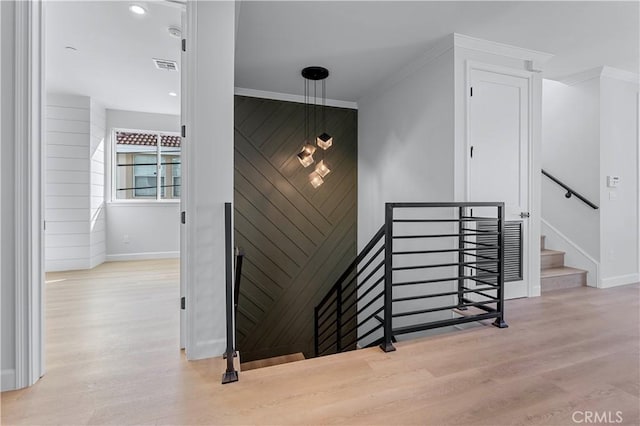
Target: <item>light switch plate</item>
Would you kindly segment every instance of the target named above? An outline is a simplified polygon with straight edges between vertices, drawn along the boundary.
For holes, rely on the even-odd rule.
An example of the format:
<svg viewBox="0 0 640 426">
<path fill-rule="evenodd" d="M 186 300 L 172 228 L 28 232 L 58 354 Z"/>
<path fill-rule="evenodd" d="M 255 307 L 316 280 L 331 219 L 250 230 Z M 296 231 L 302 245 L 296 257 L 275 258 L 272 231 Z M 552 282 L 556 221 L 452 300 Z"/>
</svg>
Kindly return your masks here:
<svg viewBox="0 0 640 426">
<path fill-rule="evenodd" d="M 613 188 L 618 186 L 620 181 L 620 177 L 618 176 L 607 176 L 607 187 Z"/>
</svg>

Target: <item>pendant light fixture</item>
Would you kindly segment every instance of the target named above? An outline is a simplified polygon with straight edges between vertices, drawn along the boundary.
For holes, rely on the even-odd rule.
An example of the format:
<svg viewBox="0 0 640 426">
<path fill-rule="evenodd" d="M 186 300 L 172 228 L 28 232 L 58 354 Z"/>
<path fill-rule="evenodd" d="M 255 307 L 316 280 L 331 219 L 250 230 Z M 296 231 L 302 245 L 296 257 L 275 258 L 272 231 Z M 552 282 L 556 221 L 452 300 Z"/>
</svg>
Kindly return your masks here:
<svg viewBox="0 0 640 426">
<path fill-rule="evenodd" d="M 324 158 L 324 152 L 333 145 L 333 137 L 328 134 L 326 130 L 326 80 L 330 73 L 326 68 L 317 66 L 311 66 L 303 69 L 301 73 L 305 81 L 304 91 L 305 107 L 305 141 L 301 150 L 297 155 L 299 162 L 306 168 L 315 162 L 313 155 L 316 151 L 316 147 L 308 142 L 315 139 L 315 144 L 322 149 L 321 153 L 323 158 L 317 164 L 314 171 L 309 176 L 309 180 L 313 187 L 317 188 L 324 183 L 324 179 L 331 171 L 327 163 Z M 318 84 L 320 81 L 321 87 L 321 103 L 318 105 Z M 313 103 L 311 103 L 311 84 L 313 84 Z M 318 117 L 318 106 L 320 107 L 320 117 Z M 318 127 L 320 126 L 322 133 L 319 134 Z"/>
</svg>

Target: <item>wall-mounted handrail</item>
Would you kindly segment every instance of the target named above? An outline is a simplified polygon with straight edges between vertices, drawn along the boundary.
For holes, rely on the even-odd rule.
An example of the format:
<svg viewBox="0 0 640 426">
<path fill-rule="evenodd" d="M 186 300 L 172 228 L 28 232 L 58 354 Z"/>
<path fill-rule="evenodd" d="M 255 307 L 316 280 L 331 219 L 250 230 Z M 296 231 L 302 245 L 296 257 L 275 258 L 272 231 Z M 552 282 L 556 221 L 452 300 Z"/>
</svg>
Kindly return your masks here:
<svg viewBox="0 0 640 426">
<path fill-rule="evenodd" d="M 572 195 L 574 195 L 590 207 L 596 210 L 600 208 L 597 205 L 593 203 L 561 181 L 543 169 L 541 171 L 543 175 L 547 176 L 547 177 L 566 190 L 568 191 L 565 195 L 566 198 L 571 198 Z"/>
</svg>

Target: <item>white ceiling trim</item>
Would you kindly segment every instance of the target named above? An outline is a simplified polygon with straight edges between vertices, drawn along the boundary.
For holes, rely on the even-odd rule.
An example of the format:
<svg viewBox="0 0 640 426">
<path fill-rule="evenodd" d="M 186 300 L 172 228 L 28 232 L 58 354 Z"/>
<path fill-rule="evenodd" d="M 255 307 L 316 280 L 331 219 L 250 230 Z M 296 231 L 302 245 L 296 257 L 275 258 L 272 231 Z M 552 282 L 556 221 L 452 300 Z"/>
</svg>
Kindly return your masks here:
<svg viewBox="0 0 640 426">
<path fill-rule="evenodd" d="M 480 39 L 461 34 L 453 33 L 453 42 L 455 46 L 497 55 L 509 57 L 525 61 L 529 61 L 531 66 L 531 71 L 536 71 L 541 70 L 541 66 L 552 58 L 554 55 L 549 53 L 528 49 L 492 41 Z"/>
<path fill-rule="evenodd" d="M 600 66 L 588 70 L 570 75 L 558 80 L 562 83 L 571 86 L 583 83 L 595 79 L 599 79 L 602 77 L 607 77 L 622 81 L 638 84 L 640 83 L 640 77 L 638 74 L 608 66 Z"/>
<path fill-rule="evenodd" d="M 573 86 L 579 84 L 595 79 L 599 79 L 602 73 L 604 67 L 600 66 L 567 76 L 557 80 L 558 81 L 569 86 Z"/>
<path fill-rule="evenodd" d="M 267 99 L 286 101 L 300 103 L 305 103 L 305 99 L 304 96 L 291 94 L 259 90 L 247 88 L 242 88 L 236 87 L 234 91 L 235 95 Z M 358 109 L 358 106 L 357 102 L 346 101 L 330 99 L 326 99 L 325 105 L 335 107 L 353 109 Z"/>
<path fill-rule="evenodd" d="M 602 70 L 602 77 L 607 77 L 615 79 L 632 83 L 639 84 L 640 82 L 640 77 L 638 74 L 623 70 L 622 70 L 608 66 L 604 66 Z"/>
</svg>

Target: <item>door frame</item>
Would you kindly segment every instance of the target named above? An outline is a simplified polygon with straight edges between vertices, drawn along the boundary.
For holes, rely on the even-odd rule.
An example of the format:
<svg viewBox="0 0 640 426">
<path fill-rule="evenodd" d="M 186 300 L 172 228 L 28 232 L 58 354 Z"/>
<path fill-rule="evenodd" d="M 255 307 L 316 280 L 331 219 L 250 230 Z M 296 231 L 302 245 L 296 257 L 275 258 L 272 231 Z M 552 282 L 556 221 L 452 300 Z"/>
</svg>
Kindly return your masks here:
<svg viewBox="0 0 640 426">
<path fill-rule="evenodd" d="M 536 72 L 490 64 L 472 60 L 466 60 L 465 75 L 465 87 L 464 100 L 465 104 L 464 159 L 464 197 L 467 202 L 470 198 L 470 162 L 468 154 L 470 150 L 470 109 L 471 71 L 475 70 L 488 72 L 526 79 L 528 90 L 528 127 L 527 131 L 528 139 L 527 144 L 528 148 L 527 171 L 528 178 L 527 187 L 527 200 L 530 213 L 531 213 L 527 227 L 526 238 L 528 242 L 528 257 L 522 261 L 527 263 L 527 274 L 525 278 L 527 282 L 527 297 L 540 296 L 539 281 L 535 286 L 535 282 L 539 280 L 539 273 L 535 274 L 535 269 L 539 262 L 539 244 L 535 241 L 540 238 L 534 231 L 533 221 L 539 221 L 539 203 L 535 204 L 537 189 L 534 184 L 537 158 L 534 147 L 536 143 L 535 122 L 535 106 L 534 92 Z"/>
<path fill-rule="evenodd" d="M 44 23 L 45 3 L 40 0 L 26 2 L 14 2 L 14 98 L 12 103 L 14 111 L 14 163 L 16 167 L 13 198 L 15 235 L 12 248 L 15 255 L 13 266 L 15 271 L 14 329 L 15 333 L 14 345 L 15 361 L 13 373 L 14 377 L 14 390 L 34 384 L 45 373 L 44 356 L 44 243 L 44 163 L 45 159 L 44 132 L 44 64 L 45 52 Z"/>
<path fill-rule="evenodd" d="M 13 123 L 16 172 L 14 187 L 15 240 L 12 249 L 15 254 L 13 265 L 15 272 L 14 328 L 15 334 L 13 344 L 15 359 L 14 369 L 1 372 L 2 376 L 14 385 L 2 387 L 2 391 L 24 388 L 35 384 L 45 373 L 45 357 L 44 296 L 45 290 L 44 257 L 45 238 L 44 205 L 44 184 L 46 152 L 45 135 L 45 65 L 46 51 L 45 28 L 46 0 L 41 0 L 15 1 L 13 41 L 15 63 L 14 68 L 14 97 L 12 105 L 15 112 Z M 190 325 L 188 316 L 185 326 L 188 341 Z M 181 251 L 181 260 L 189 257 Z M 189 282 L 183 283 L 189 290 Z M 181 286 L 184 278 L 181 273 Z M 181 326 L 181 342 L 183 337 Z"/>
</svg>

